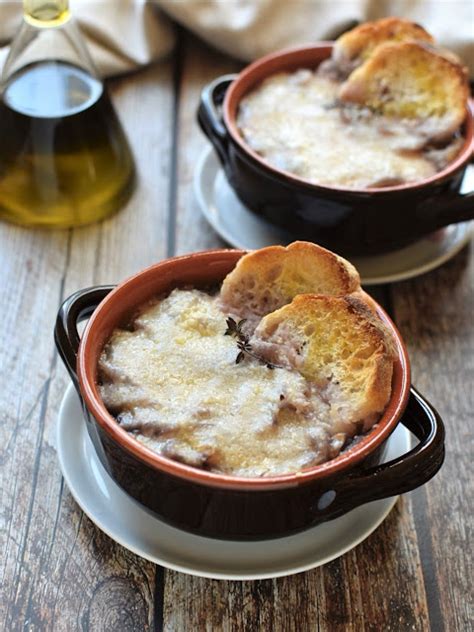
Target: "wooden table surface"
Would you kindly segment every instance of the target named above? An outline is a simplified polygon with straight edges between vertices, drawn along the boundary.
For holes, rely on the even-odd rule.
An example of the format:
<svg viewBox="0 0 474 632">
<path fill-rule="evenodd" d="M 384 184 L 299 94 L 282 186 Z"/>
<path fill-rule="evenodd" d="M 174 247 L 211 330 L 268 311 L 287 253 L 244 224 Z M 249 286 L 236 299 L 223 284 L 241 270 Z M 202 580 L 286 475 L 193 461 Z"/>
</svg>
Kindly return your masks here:
<svg viewBox="0 0 474 632">
<path fill-rule="evenodd" d="M 201 87 L 213 77 L 239 69 L 237 64 L 189 38 L 182 38 L 176 54 L 167 61 L 110 83 L 111 92 L 132 144 L 140 178 L 138 188 L 126 208 L 103 224 L 67 231 L 28 230 L 5 224 L 0 224 L 0 252 L 2 323 L 0 335 L 0 504 L 1 630 L 108 631 L 295 631 L 468 631 L 474 628 L 471 606 L 472 568 L 468 539 L 472 486 L 470 427 L 473 408 L 474 339 L 473 318 L 474 257 L 469 247 L 439 269 L 416 279 L 377 289 L 376 296 L 389 308 L 407 343 L 413 367 L 413 382 L 440 411 L 447 427 L 447 457 L 441 472 L 424 487 L 404 496 L 378 530 L 352 551 L 323 567 L 287 578 L 249 582 L 228 582 L 203 579 L 163 569 L 129 552 L 103 534 L 79 509 L 63 481 L 56 456 L 54 432 L 59 406 L 69 379 L 55 351 L 52 333 L 57 307 L 72 291 L 95 284 L 114 283 L 150 264 L 171 255 L 223 245 L 201 216 L 192 195 L 193 168 L 207 143 L 196 125 L 195 114 Z"/>
</svg>

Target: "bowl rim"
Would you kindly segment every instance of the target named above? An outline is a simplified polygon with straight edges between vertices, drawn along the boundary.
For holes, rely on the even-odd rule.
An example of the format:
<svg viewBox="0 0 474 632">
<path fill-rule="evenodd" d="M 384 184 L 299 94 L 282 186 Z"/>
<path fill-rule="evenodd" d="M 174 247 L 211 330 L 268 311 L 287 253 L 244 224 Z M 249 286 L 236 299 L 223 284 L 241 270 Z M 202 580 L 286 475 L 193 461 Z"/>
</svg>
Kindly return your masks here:
<svg viewBox="0 0 474 632">
<path fill-rule="evenodd" d="M 374 299 L 364 292 L 364 296 L 375 309 L 394 336 L 398 357 L 395 363 L 391 397 L 383 415 L 376 426 L 352 447 L 335 458 L 316 466 L 297 472 L 272 477 L 240 477 L 202 470 L 179 462 L 160 455 L 138 441 L 118 424 L 116 420 L 107 410 L 100 397 L 92 368 L 96 368 L 100 351 L 94 347 L 92 335 L 113 303 L 120 304 L 124 312 L 139 306 L 125 303 L 127 292 L 132 287 L 163 271 L 167 267 L 189 260 L 195 265 L 207 265 L 226 256 L 234 265 L 247 252 L 239 249 L 217 249 L 198 252 L 166 259 L 142 270 L 121 282 L 104 298 L 94 311 L 82 335 L 77 356 L 77 374 L 81 394 L 88 410 L 107 435 L 138 460 L 155 469 L 191 482 L 213 487 L 237 490 L 274 490 L 292 487 L 330 476 L 351 468 L 364 459 L 388 438 L 398 423 L 406 407 L 410 393 L 411 379 L 410 362 L 405 344 L 394 323 L 385 311 Z M 179 287 L 179 278 L 175 278 L 175 285 Z M 94 354 L 93 361 L 89 361 L 90 354 Z"/>
<path fill-rule="evenodd" d="M 329 56 L 334 44 L 332 41 L 321 41 L 314 44 L 287 48 L 268 54 L 256 60 L 244 68 L 231 83 L 225 94 L 222 107 L 224 125 L 233 142 L 250 158 L 276 179 L 282 179 L 293 185 L 303 186 L 316 191 L 347 194 L 371 194 L 380 195 L 400 192 L 415 191 L 447 179 L 469 162 L 474 152 L 474 101 L 470 98 L 466 103 L 466 116 L 463 124 L 464 128 L 465 143 L 453 161 L 440 171 L 426 178 L 402 184 L 384 187 L 370 187 L 364 188 L 336 186 L 318 184 L 300 177 L 288 171 L 274 167 L 250 147 L 243 138 L 237 126 L 236 115 L 239 102 L 249 88 L 275 73 L 279 72 L 279 68 L 274 68 L 275 62 L 281 62 L 280 70 L 294 59 L 305 53 L 315 53 L 315 62 L 319 63 Z M 239 94 L 241 86 L 246 83 L 250 84 Z M 261 72 L 268 66 L 272 67 L 271 72 Z M 323 53 L 326 57 L 320 58 Z"/>
</svg>

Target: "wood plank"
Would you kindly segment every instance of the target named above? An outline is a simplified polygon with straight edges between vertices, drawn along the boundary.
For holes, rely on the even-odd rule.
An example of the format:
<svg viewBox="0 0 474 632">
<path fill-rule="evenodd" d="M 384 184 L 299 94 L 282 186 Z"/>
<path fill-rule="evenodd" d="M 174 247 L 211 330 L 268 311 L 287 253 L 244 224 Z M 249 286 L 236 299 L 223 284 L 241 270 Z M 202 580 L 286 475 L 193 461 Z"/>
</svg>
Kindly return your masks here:
<svg viewBox="0 0 474 632">
<path fill-rule="evenodd" d="M 346 631 L 413 630 L 422 632 L 429 629 L 424 587 L 410 497 L 405 497 L 382 526 L 368 540 L 344 557 L 314 571 L 272 581 L 240 582 L 215 581 L 193 577 L 169 571 L 165 571 L 164 630 L 231 630 L 235 632 L 254 630 L 280 630 L 300 632 L 318 629 L 323 632 Z M 178 136 L 177 206 L 176 245 L 177 253 L 218 246 L 220 242 L 206 225 L 197 210 L 193 197 L 192 180 L 197 159 L 207 141 L 199 131 L 195 118 L 200 90 L 205 83 L 218 75 L 233 71 L 236 66 L 189 38 L 182 53 L 182 76 Z"/>
<path fill-rule="evenodd" d="M 2 329 L 2 372 L 4 419 L 0 429 L 2 514 L 1 523 L 2 609 L 0 613 L 0 629 L 71 631 L 77 629 L 143 631 L 153 625 L 155 566 L 120 547 L 96 528 L 79 510 L 62 480 L 54 448 L 54 428 L 59 404 L 69 380 L 55 353 L 52 336 L 55 314 L 61 300 L 76 289 L 98 283 L 114 282 L 164 256 L 167 235 L 172 103 L 172 64 L 167 62 L 113 83 L 112 92 L 136 157 L 140 180 L 133 198 L 120 214 L 101 224 L 67 232 L 27 231 L 4 225 L 0 229 L 3 281 L 1 289 L 3 305 L 8 305 Z"/>
<path fill-rule="evenodd" d="M 177 185 L 176 202 L 176 221 L 175 252 L 178 254 L 218 247 L 226 247 L 226 245 L 209 226 L 199 210 L 193 191 L 193 181 L 196 165 L 204 149 L 209 146 L 209 142 L 199 128 L 196 118 L 201 89 L 210 81 L 224 74 L 237 72 L 242 65 L 218 52 L 206 47 L 191 36 L 182 37 L 181 50 L 181 66 L 179 111 L 177 137 L 178 143 L 176 181 Z"/>
<path fill-rule="evenodd" d="M 472 246 L 467 248 L 441 268 L 417 279 L 395 286 L 393 293 L 394 312 L 399 328 L 407 343 L 412 365 L 413 381 L 438 410 L 445 421 L 447 454 L 445 462 L 439 474 L 423 488 L 412 494 L 430 610 L 432 629 L 451 631 L 472 629 L 472 602 L 468 596 L 472 591 L 472 547 L 469 542 L 469 525 L 472 520 L 473 492 L 472 447 L 472 412 L 474 408 L 474 330 L 473 325 L 474 303 L 474 259 Z"/>
<path fill-rule="evenodd" d="M 30 559 L 27 551 L 32 527 L 32 511 L 39 479 L 40 452 L 45 430 L 45 411 L 50 391 L 51 375 L 56 361 L 53 346 L 47 336 L 38 336 L 38 331 L 51 331 L 53 317 L 60 299 L 62 280 L 67 262 L 68 240 L 67 233 L 32 231 L 0 224 L 0 243 L 2 282 L 0 287 L 1 303 L 5 308 L 0 340 L 2 400 L 0 435 L 0 503 L 1 507 L 0 522 L 1 575 L 0 590 L 0 628 L 10 630 L 19 615 L 17 603 L 31 584 L 27 576 L 30 571 Z M 44 490 L 48 502 L 52 502 L 59 483 L 53 474 L 50 488 Z"/>
<path fill-rule="evenodd" d="M 220 582 L 167 572 L 164 620 L 166 630 L 222 630 L 236 632 L 251 630 L 283 630 L 287 632 L 303 632 L 317 630 L 322 632 L 399 631 L 404 630 L 429 631 L 427 611 L 425 605 L 420 565 L 406 560 L 417 560 L 417 543 L 412 527 L 410 513 L 406 506 L 410 502 L 404 497 L 380 528 L 367 540 L 345 556 L 313 571 L 279 579 L 251 582 Z"/>
</svg>

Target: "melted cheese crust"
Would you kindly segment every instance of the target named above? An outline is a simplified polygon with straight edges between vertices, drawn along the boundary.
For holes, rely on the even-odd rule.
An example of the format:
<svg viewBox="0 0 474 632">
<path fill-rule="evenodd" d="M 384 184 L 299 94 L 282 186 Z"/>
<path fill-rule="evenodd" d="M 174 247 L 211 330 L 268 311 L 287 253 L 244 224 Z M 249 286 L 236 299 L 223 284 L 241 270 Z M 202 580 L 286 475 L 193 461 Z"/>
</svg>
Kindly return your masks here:
<svg viewBox="0 0 474 632">
<path fill-rule="evenodd" d="M 329 76 L 304 69 L 291 73 L 278 73 L 268 78 L 241 100 L 236 121 L 245 140 L 251 148 L 263 157 L 273 166 L 319 184 L 359 188 L 367 188 L 416 181 L 433 175 L 449 163 L 461 149 L 462 139 L 458 138 L 441 151 L 423 151 L 423 147 L 430 139 L 417 131 L 416 120 L 412 126 L 398 120 L 375 115 L 357 106 L 340 106 L 337 102 L 338 82 Z"/>
<path fill-rule="evenodd" d="M 331 416 L 330 404 L 321 391 L 307 381 L 297 372 L 281 368 L 271 369 L 250 356 L 237 365 L 235 361 L 238 350 L 234 337 L 224 335 L 226 315 L 220 309 L 219 298 L 197 290 L 182 290 L 176 289 L 164 300 L 146 307 L 134 322 L 133 331 L 116 329 L 103 351 L 99 361 L 100 391 L 105 405 L 123 427 L 134 434 L 137 440 L 163 455 L 194 466 L 238 476 L 263 476 L 295 472 L 337 456 L 348 437 L 355 432 L 355 428 L 345 428 Z"/>
</svg>

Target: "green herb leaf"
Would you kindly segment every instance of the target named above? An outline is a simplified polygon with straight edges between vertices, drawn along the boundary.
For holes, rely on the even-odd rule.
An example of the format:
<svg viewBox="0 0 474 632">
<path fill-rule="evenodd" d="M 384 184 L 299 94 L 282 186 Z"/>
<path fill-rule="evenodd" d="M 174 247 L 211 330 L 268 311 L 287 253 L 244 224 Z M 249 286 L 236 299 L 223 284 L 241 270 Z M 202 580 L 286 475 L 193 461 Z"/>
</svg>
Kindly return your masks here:
<svg viewBox="0 0 474 632">
<path fill-rule="evenodd" d="M 243 326 L 247 321 L 247 319 L 241 319 L 238 323 L 231 317 L 227 317 L 226 322 L 227 328 L 223 335 L 229 335 L 236 338 L 239 351 L 235 361 L 236 364 L 240 364 L 244 360 L 247 355 L 261 362 L 265 363 L 268 369 L 274 369 L 275 365 L 266 362 L 253 352 L 249 337 L 243 330 Z"/>
<path fill-rule="evenodd" d="M 245 353 L 242 351 L 240 351 L 237 356 L 235 362 L 237 364 L 238 364 L 242 361 L 243 361 L 245 357 Z"/>
</svg>

